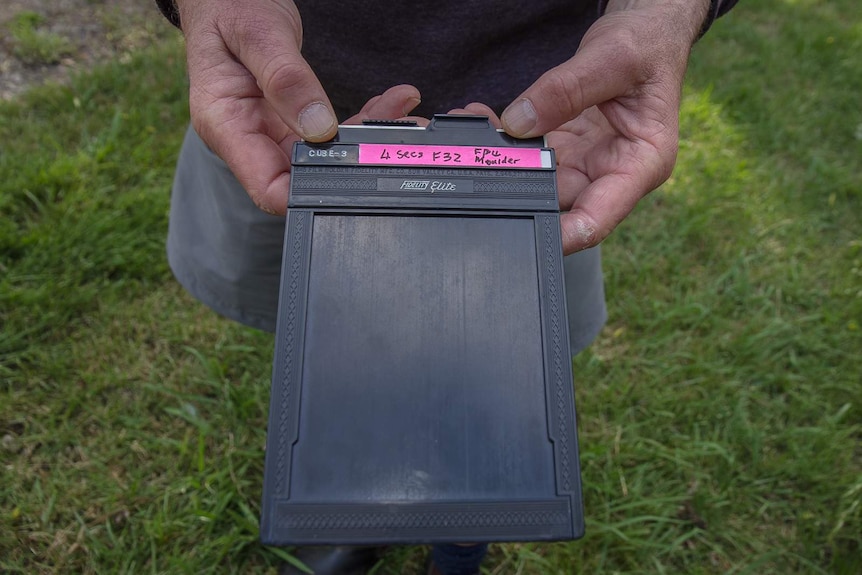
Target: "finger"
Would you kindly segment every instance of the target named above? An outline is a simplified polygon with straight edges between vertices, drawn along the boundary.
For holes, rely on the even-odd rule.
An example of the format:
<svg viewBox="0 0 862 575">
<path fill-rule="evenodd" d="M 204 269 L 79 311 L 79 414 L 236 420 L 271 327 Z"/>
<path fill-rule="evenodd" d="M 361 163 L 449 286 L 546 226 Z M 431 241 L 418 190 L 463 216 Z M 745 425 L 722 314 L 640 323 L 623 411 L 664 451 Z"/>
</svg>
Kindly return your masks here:
<svg viewBox="0 0 862 575">
<path fill-rule="evenodd" d="M 224 34 L 224 40 L 228 48 L 248 69 L 255 78 L 264 95 L 283 122 L 306 140 L 318 142 L 330 139 L 336 134 L 337 120 L 329 100 L 316 76 L 299 52 L 302 32 L 298 12 L 271 2 L 267 10 L 249 11 L 240 18 L 235 18 L 230 21 L 232 28 Z"/>
<path fill-rule="evenodd" d="M 637 203 L 650 189 L 640 176 L 620 173 L 613 173 L 598 179 L 577 195 L 571 210 L 567 213 L 561 214 L 561 228 L 564 254 L 568 254 L 597 245 L 632 211 Z"/>
<path fill-rule="evenodd" d="M 358 114 L 347 120 L 345 124 L 357 124 L 368 119 L 391 120 L 403 118 L 421 103 L 421 96 L 418 89 L 411 85 L 405 85 L 392 86 L 382 94 L 370 99 L 363 107 Z"/>
<path fill-rule="evenodd" d="M 599 30 L 593 33 L 594 41 L 585 40 L 578 52 L 568 61 L 546 72 L 504 111 L 501 118 L 504 129 L 510 134 L 517 137 L 534 137 L 548 133 L 581 114 L 585 109 L 625 94 L 643 80 L 639 64 L 642 58 L 629 39 L 624 36 L 618 38 L 613 30 Z"/>
<path fill-rule="evenodd" d="M 456 108 L 449 111 L 448 114 L 453 115 L 474 115 L 487 116 L 494 127 L 498 129 L 502 128 L 499 118 L 493 110 L 485 104 L 474 102 L 462 108 Z"/>
<path fill-rule="evenodd" d="M 365 113 L 367 113 L 367 109 L 374 104 L 379 101 L 383 94 L 372 97 L 372 98 L 365 104 L 357 116 L 364 116 Z M 344 122 L 349 123 L 355 116 Z"/>
<path fill-rule="evenodd" d="M 227 147 L 224 159 L 232 168 L 238 179 L 243 182 L 252 200 L 262 209 L 270 213 L 282 214 L 286 211 L 290 164 L 289 160 L 293 145 L 299 138 L 290 131 L 279 141 L 271 126 L 280 125 L 280 120 L 269 106 L 263 112 L 259 112 L 263 117 L 259 126 L 267 133 L 259 134 L 250 128 L 245 130 L 237 144 Z M 398 119 L 419 104 L 419 92 L 415 87 L 403 85 L 391 88 L 384 93 L 371 99 L 359 114 L 350 119 L 347 123 L 359 123 L 365 118 Z M 237 127 L 242 127 L 243 123 L 237 122 Z"/>
<path fill-rule="evenodd" d="M 222 43 L 212 41 L 210 36 L 202 36 L 212 44 L 198 45 L 201 36 L 192 35 L 187 42 L 189 53 L 189 71 L 191 82 L 189 103 L 193 127 L 204 142 L 225 162 L 252 199 L 261 209 L 270 213 L 283 214 L 286 208 L 288 191 L 287 183 L 290 167 L 287 138 L 294 136 L 272 107 L 264 98 L 247 68 L 233 58 Z"/>
<path fill-rule="evenodd" d="M 559 206 L 562 211 L 569 211 L 572 207 L 580 194 L 591 184 L 590 178 L 582 171 L 574 168 L 558 166 L 556 174 L 559 200 Z"/>
<path fill-rule="evenodd" d="M 465 112 L 471 114 L 488 116 L 489 120 L 494 127 L 498 129 L 502 129 L 502 125 L 499 116 L 488 106 L 482 103 L 474 102 L 469 104 L 464 108 Z"/>
<path fill-rule="evenodd" d="M 290 151 L 297 136 L 288 130 L 271 106 L 261 98 L 244 100 L 241 111 L 223 123 L 213 126 L 193 122 L 200 136 L 229 167 L 255 204 L 262 210 L 272 214 L 285 214 L 289 189 Z"/>
</svg>

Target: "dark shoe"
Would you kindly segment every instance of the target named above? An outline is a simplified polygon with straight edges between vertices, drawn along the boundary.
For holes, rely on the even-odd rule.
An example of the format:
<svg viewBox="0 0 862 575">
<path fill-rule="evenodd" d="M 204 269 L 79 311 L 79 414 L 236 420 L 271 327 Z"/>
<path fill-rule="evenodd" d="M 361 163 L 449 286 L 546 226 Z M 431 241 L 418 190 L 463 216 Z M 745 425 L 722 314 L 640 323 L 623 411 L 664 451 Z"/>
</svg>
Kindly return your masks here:
<svg viewBox="0 0 862 575">
<path fill-rule="evenodd" d="M 367 575 L 368 571 L 378 562 L 381 548 L 364 546 L 322 546 L 318 547 L 299 547 L 292 555 L 303 563 L 316 575 Z M 279 575 L 306 575 L 308 574 L 288 563 L 284 563 L 279 570 Z"/>
<path fill-rule="evenodd" d="M 442 575 L 451 573 L 479 575 L 481 563 L 487 553 L 488 545 L 484 543 L 478 544 L 437 544 L 433 546 L 426 562 L 426 575 Z"/>
</svg>

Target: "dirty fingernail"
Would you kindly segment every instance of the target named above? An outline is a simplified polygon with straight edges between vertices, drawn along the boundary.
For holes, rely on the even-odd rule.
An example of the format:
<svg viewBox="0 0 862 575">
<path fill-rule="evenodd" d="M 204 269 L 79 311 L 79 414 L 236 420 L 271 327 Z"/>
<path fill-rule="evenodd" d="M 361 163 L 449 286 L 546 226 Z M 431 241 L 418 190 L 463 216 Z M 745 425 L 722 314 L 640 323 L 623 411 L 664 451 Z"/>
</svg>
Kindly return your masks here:
<svg viewBox="0 0 862 575">
<path fill-rule="evenodd" d="M 320 102 L 315 102 L 305 107 L 299 115 L 299 126 L 303 137 L 307 139 L 317 138 L 324 136 L 332 130 L 336 123 L 335 117 L 326 105 Z"/>
<path fill-rule="evenodd" d="M 510 105 L 504 112 L 501 119 L 508 132 L 513 135 L 518 136 L 524 135 L 530 132 L 535 126 L 538 120 L 536 111 L 529 99 L 522 99 Z"/>
</svg>

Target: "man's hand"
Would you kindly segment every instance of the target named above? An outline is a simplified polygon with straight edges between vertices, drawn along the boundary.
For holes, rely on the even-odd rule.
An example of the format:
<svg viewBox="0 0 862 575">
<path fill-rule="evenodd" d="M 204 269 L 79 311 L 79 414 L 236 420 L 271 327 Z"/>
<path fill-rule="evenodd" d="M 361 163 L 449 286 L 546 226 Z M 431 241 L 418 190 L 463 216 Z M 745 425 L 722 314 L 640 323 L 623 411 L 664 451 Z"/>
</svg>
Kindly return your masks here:
<svg viewBox="0 0 862 575">
<path fill-rule="evenodd" d="M 289 181 L 291 146 L 299 138 L 317 142 L 328 140 L 336 134 L 338 123 L 329 100 L 316 76 L 301 55 L 302 27 L 298 10 L 291 0 L 177 0 L 185 36 L 190 82 L 190 109 L 193 127 L 211 149 L 226 162 L 257 206 L 270 213 L 281 214 L 286 212 Z M 419 104 L 419 93 L 413 86 L 397 86 L 370 101 L 352 121 L 357 122 L 364 118 L 394 119 L 404 116 Z"/>
<path fill-rule="evenodd" d="M 629 214 L 639 200 L 670 177 L 676 159 L 681 89 L 690 49 L 706 16 L 709 0 L 611 0 L 604 15 L 590 28 L 573 58 L 543 75 L 505 110 L 501 117 L 504 130 L 517 137 L 529 137 L 547 134 L 549 146 L 556 148 L 561 209 L 567 212 L 561 218 L 564 252 L 568 254 L 598 244 Z"/>
</svg>

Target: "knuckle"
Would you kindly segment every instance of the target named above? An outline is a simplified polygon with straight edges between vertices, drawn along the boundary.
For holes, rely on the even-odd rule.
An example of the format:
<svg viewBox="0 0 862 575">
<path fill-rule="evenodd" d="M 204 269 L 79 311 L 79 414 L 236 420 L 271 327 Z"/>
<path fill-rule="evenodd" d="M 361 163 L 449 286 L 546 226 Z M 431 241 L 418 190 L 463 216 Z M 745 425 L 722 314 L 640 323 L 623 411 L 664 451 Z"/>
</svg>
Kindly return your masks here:
<svg viewBox="0 0 862 575">
<path fill-rule="evenodd" d="M 268 188 L 264 190 L 259 190 L 253 193 L 249 190 L 249 195 L 257 207 L 264 212 L 271 215 L 285 215 L 287 206 L 287 199 L 282 189 L 276 189 L 275 184 L 270 184 Z"/>
<path fill-rule="evenodd" d="M 308 77 L 309 69 L 303 62 L 282 54 L 274 56 L 264 67 L 262 83 L 261 87 L 264 92 L 273 94 L 299 91 L 307 88 L 310 84 Z"/>
<path fill-rule="evenodd" d="M 249 11 L 234 14 L 226 18 L 222 33 L 231 37 L 230 43 L 236 47 L 239 59 L 245 62 L 245 53 L 257 54 L 260 59 L 259 74 L 259 85 L 265 91 L 279 91 L 293 89 L 309 84 L 310 69 L 300 55 L 299 47 L 301 43 L 302 29 L 298 13 L 287 10 L 275 16 L 275 20 L 284 20 L 276 25 L 272 14 Z M 283 31 L 285 26 L 293 33 L 286 36 Z"/>
<path fill-rule="evenodd" d="M 262 38 L 269 36 L 268 24 L 254 15 L 254 13 L 246 12 L 234 11 L 218 19 L 217 24 L 220 34 L 230 41 L 228 42 L 238 47 L 247 46 L 255 46 L 262 43 Z"/>
<path fill-rule="evenodd" d="M 643 55 L 643 51 L 639 44 L 639 39 L 631 29 L 623 28 L 616 33 L 614 40 L 615 51 L 617 55 L 618 61 L 624 64 L 630 64 L 635 63 L 641 60 Z"/>
<path fill-rule="evenodd" d="M 635 82 L 642 82 L 647 75 L 647 69 L 650 59 L 648 55 L 657 49 L 661 49 L 661 44 L 650 42 L 645 44 L 642 34 L 628 26 L 605 26 L 601 29 L 589 30 L 584 39 L 584 44 L 595 41 L 595 43 L 613 47 L 612 51 L 606 51 L 607 60 L 601 66 L 609 74 L 624 75 L 630 78 Z"/>
<path fill-rule="evenodd" d="M 556 114 L 562 117 L 571 118 L 583 111 L 584 89 L 580 77 L 575 74 L 566 72 L 559 66 L 547 72 L 543 79 L 542 91 L 546 102 L 554 106 Z"/>
<path fill-rule="evenodd" d="M 669 138 L 656 149 L 651 164 L 652 169 L 648 170 L 654 175 L 648 183 L 650 190 L 654 189 L 658 187 L 670 178 L 674 170 L 678 153 L 678 139 L 674 138 Z"/>
<path fill-rule="evenodd" d="M 270 197 L 265 186 L 259 181 L 257 181 L 252 178 L 244 178 L 242 182 L 247 194 L 257 208 L 267 213 L 274 213 L 274 211 Z"/>
<path fill-rule="evenodd" d="M 660 165 L 659 174 L 660 183 L 662 183 L 669 179 L 673 172 L 675 167 L 678 150 L 678 146 L 675 141 L 667 151 L 663 160 Z"/>
</svg>

